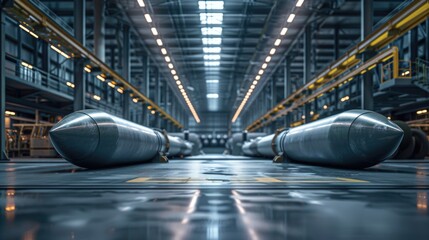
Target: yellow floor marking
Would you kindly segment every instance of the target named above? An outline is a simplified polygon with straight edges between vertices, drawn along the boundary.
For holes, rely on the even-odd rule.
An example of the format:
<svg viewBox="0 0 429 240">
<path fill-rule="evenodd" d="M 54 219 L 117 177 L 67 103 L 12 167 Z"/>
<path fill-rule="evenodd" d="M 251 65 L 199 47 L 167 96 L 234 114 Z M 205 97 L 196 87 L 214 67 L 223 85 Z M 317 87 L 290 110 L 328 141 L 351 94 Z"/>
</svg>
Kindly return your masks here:
<svg viewBox="0 0 429 240">
<path fill-rule="evenodd" d="M 354 183 L 368 183 L 368 181 L 361 180 L 349 178 L 329 178 L 321 179 L 309 178 L 299 179 L 295 178 L 295 179 L 291 178 L 287 179 L 281 179 L 269 177 L 261 178 L 257 178 L 239 179 L 235 178 L 231 179 L 221 179 L 199 178 L 190 178 L 192 177 L 184 178 L 148 178 L 140 177 L 134 179 L 128 180 L 127 183 L 199 183 L 218 182 L 241 183 L 253 183 L 257 182 L 262 183 L 339 183 L 343 182 Z"/>
<path fill-rule="evenodd" d="M 254 178 L 259 182 L 264 182 L 268 183 L 279 182 L 284 182 L 280 180 L 275 178 L 265 177 L 267 178 Z"/>
<path fill-rule="evenodd" d="M 368 181 L 361 180 L 349 178 L 336 178 L 336 179 L 347 182 L 363 183 L 368 183 Z"/>
<path fill-rule="evenodd" d="M 140 177 L 142 178 L 137 178 L 127 181 L 129 183 L 138 183 L 145 182 L 151 178 L 144 178 Z"/>
</svg>

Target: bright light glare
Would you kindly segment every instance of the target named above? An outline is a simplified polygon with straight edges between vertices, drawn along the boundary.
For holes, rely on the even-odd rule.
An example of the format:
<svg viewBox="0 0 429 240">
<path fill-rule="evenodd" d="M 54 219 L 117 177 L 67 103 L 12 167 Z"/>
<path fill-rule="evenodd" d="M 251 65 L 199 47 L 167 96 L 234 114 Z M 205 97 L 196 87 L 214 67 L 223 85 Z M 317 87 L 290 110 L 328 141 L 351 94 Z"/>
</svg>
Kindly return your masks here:
<svg viewBox="0 0 429 240">
<path fill-rule="evenodd" d="M 295 17 L 295 14 L 290 14 L 287 20 L 288 23 L 294 22 L 293 21 Z"/>
<path fill-rule="evenodd" d="M 289 28 L 284 28 L 282 29 L 280 34 L 283 36 L 287 33 L 288 29 Z"/>
<path fill-rule="evenodd" d="M 140 7 L 145 7 L 145 4 L 143 0 L 137 0 L 138 3 Z"/>
<path fill-rule="evenodd" d="M 219 80 L 207 80 L 206 83 L 219 83 Z"/>
<path fill-rule="evenodd" d="M 221 52 L 221 48 L 219 47 L 204 47 L 203 50 L 204 53 L 219 53 Z"/>
<path fill-rule="evenodd" d="M 199 9 L 211 9 L 222 10 L 224 7 L 224 1 L 198 1 Z"/>
<path fill-rule="evenodd" d="M 219 95 L 216 93 L 209 93 L 208 95 L 207 93 L 207 98 L 211 98 L 215 99 L 219 98 Z"/>
<path fill-rule="evenodd" d="M 151 18 L 150 14 L 145 14 L 144 16 L 147 22 L 150 23 L 152 22 L 152 18 Z"/>
<path fill-rule="evenodd" d="M 220 45 L 222 41 L 222 39 L 220 38 L 202 38 L 202 41 L 204 45 Z"/>
<path fill-rule="evenodd" d="M 220 64 L 220 62 L 219 61 L 215 61 L 213 62 L 204 62 L 205 66 L 219 66 Z"/>
<path fill-rule="evenodd" d="M 202 35 L 221 35 L 222 33 L 222 27 L 203 27 L 202 29 L 201 27 Z"/>
<path fill-rule="evenodd" d="M 156 28 L 154 27 L 152 27 L 151 30 L 153 35 L 157 36 L 158 34 L 158 32 Z"/>
<path fill-rule="evenodd" d="M 222 24 L 223 20 L 223 13 L 200 13 L 200 18 L 201 24 Z"/>
<path fill-rule="evenodd" d="M 219 55 L 204 55 L 204 60 L 220 60 L 221 56 Z"/>
<path fill-rule="evenodd" d="M 274 44 L 275 46 L 279 46 L 281 42 L 281 39 L 277 39 Z"/>
<path fill-rule="evenodd" d="M 296 2 L 296 7 L 301 7 L 304 2 L 304 0 L 298 0 L 297 4 Z"/>
</svg>

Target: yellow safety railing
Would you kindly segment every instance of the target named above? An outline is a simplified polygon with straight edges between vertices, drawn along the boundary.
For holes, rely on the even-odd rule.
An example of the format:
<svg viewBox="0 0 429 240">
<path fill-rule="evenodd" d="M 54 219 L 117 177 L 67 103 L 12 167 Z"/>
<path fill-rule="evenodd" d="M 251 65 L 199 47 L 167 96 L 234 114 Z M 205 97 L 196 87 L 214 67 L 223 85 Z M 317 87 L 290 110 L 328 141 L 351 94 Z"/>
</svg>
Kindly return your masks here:
<svg viewBox="0 0 429 240">
<path fill-rule="evenodd" d="M 395 59 L 383 65 L 381 72 L 381 81 L 382 83 L 393 79 L 411 79 L 413 76 L 413 64 L 412 62 L 407 60 L 403 60 L 397 61 L 397 59 Z"/>
<path fill-rule="evenodd" d="M 56 22 L 52 20 L 43 12 L 37 7 L 27 0 L 14 0 L 11 5 L 4 8 L 5 11 L 13 18 L 21 24 L 27 26 L 31 26 L 31 28 L 40 31 L 39 37 L 57 48 L 61 48 L 60 51 L 67 51 L 74 58 L 84 58 L 88 59 L 93 67 L 99 67 L 104 75 L 111 77 L 122 85 L 131 92 L 133 97 L 139 97 L 154 110 L 155 110 L 164 118 L 170 121 L 179 128 L 183 128 L 182 124 L 144 94 L 136 87 L 118 73 L 112 69 L 105 63 L 98 58 L 94 53 L 84 46 L 77 40 L 66 30 Z"/>
<path fill-rule="evenodd" d="M 390 20 L 383 24 L 372 33 L 323 71 L 308 83 L 283 100 L 265 114 L 246 127 L 246 130 L 253 131 L 268 124 L 276 119 L 280 116 L 284 116 L 293 109 L 306 103 L 303 99 L 308 102 L 314 100 L 314 95 L 319 96 L 327 89 L 330 90 L 335 84 L 353 80 L 353 76 L 347 73 L 350 69 L 354 68 L 362 61 L 356 56 L 368 50 L 377 52 L 425 20 L 429 15 L 429 0 L 416 0 L 393 16 Z M 391 67 L 393 72 L 393 77 L 400 77 L 397 75 L 402 74 L 399 70 L 399 64 L 398 51 L 396 49 L 383 59 L 377 59 L 377 62 L 370 60 L 356 68 L 360 70 L 359 74 L 363 74 L 375 67 L 378 63 L 387 61 L 393 58 Z M 306 94 L 308 90 L 315 92 L 307 98 Z M 332 81 L 342 75 L 346 75 L 332 84 Z M 386 51 L 376 56 L 386 55 Z M 326 89 L 322 91 L 316 91 L 321 88 Z M 356 69 L 351 71 L 356 74 Z"/>
</svg>

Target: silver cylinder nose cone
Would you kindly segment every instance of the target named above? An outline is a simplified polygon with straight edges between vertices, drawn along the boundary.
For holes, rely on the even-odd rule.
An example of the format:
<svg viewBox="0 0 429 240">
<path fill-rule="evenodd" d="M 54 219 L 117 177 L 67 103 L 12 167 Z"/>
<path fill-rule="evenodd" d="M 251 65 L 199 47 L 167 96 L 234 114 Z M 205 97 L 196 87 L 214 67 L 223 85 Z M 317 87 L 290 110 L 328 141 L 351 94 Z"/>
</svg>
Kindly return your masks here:
<svg viewBox="0 0 429 240">
<path fill-rule="evenodd" d="M 67 116 L 54 126 L 49 133 L 51 141 L 54 147 L 61 156 L 73 163 L 89 156 L 94 153 L 98 146 L 100 137 L 98 126 L 94 120 L 86 114 L 78 112 Z"/>
<path fill-rule="evenodd" d="M 367 159 L 370 161 L 377 159 L 385 159 L 393 155 L 400 144 L 403 137 L 403 132 L 401 128 L 380 114 L 373 112 L 369 112 L 358 117 L 351 125 L 349 133 L 349 141 L 350 147 L 355 154 L 363 159 Z"/>
</svg>

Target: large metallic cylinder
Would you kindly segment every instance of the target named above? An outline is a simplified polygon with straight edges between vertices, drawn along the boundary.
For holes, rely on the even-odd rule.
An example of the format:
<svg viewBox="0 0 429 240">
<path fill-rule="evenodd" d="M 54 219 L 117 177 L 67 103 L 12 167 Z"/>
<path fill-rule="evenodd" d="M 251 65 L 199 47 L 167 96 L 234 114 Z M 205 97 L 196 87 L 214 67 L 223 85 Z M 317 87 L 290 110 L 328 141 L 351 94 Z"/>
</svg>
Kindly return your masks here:
<svg viewBox="0 0 429 240">
<path fill-rule="evenodd" d="M 327 118 L 284 131 L 277 135 L 270 135 L 255 141 L 256 154 L 253 156 L 265 156 L 270 157 L 282 153 L 288 160 L 305 163 L 345 168 L 366 168 L 377 164 L 394 154 L 402 139 L 403 135 L 403 131 L 396 125 L 380 114 L 371 111 L 363 110 L 351 110 Z"/>
<path fill-rule="evenodd" d="M 187 155 L 191 152 L 192 146 L 189 142 L 165 135 L 161 132 L 133 123 L 97 110 L 81 110 L 73 113 L 67 116 L 54 126 L 49 133 L 51 141 L 54 147 L 61 156 L 70 162 L 76 165 L 87 168 L 98 168 L 139 163 L 151 160 L 160 153 L 166 153 L 170 156 Z"/>
</svg>

